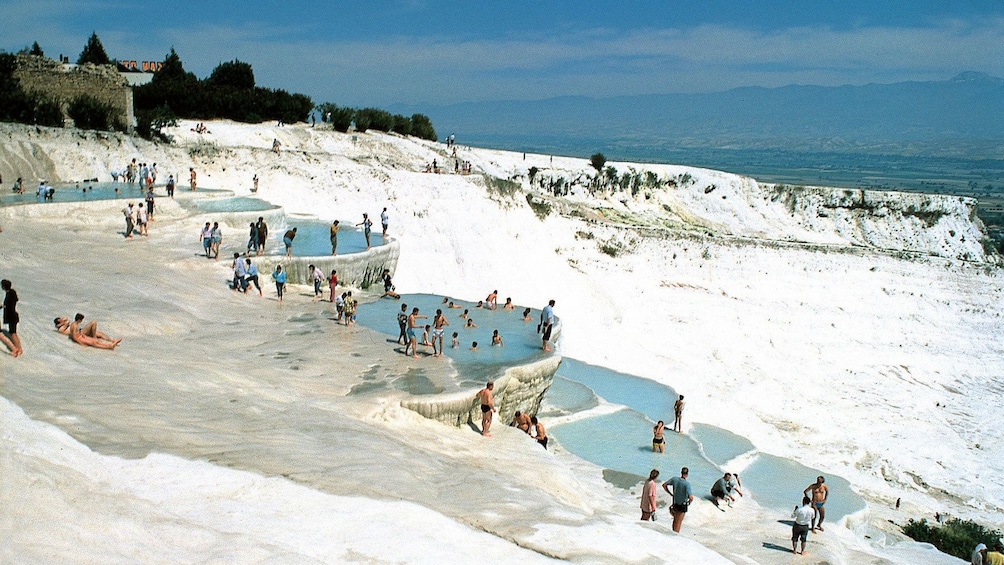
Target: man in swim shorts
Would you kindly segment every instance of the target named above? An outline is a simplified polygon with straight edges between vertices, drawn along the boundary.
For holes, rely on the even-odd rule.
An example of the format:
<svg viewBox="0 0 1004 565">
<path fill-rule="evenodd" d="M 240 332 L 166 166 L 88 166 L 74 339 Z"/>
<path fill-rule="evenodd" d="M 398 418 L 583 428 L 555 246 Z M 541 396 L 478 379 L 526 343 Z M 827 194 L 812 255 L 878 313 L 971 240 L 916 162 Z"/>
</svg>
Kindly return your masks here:
<svg viewBox="0 0 1004 565">
<path fill-rule="evenodd" d="M 528 414 L 524 414 L 520 411 L 516 411 L 512 423 L 509 425 L 516 427 L 524 432 L 529 435 L 530 434 L 531 418 Z"/>
<path fill-rule="evenodd" d="M 687 479 L 689 472 L 688 467 L 682 467 L 680 477 L 674 477 L 662 484 L 664 490 L 672 495 L 672 503 L 670 510 L 673 520 L 673 524 L 672 528 L 674 532 L 679 533 L 686 513 L 693 499 L 691 486 Z"/>
<path fill-rule="evenodd" d="M 652 448 L 653 452 L 657 452 L 664 453 L 665 442 L 664 437 L 664 423 L 661 419 L 653 428 L 653 435 Z"/>
<path fill-rule="evenodd" d="M 823 476 L 818 476 L 816 482 L 808 486 L 804 491 L 804 496 L 811 496 L 812 505 L 816 511 L 818 520 L 813 522 L 811 529 L 813 533 L 817 528 L 821 531 L 824 531 L 822 524 L 825 517 L 825 511 L 824 506 L 828 497 L 828 489 L 825 484 L 825 480 Z"/>
<path fill-rule="evenodd" d="M 417 350 L 417 339 L 416 328 L 420 327 L 417 321 L 419 319 L 427 319 L 427 316 L 421 315 L 419 313 L 419 308 L 415 307 L 412 312 L 408 317 L 408 327 L 406 332 L 407 342 L 406 341 L 405 355 L 408 355 L 409 344 L 411 346 L 413 359 L 418 359 Z"/>
<path fill-rule="evenodd" d="M 84 318 L 83 314 L 77 313 L 73 322 L 69 324 L 67 318 L 56 318 L 54 321 L 57 331 L 69 336 L 71 340 L 78 344 L 102 349 L 113 349 L 123 340 L 119 339 L 113 339 L 98 330 L 96 322 L 91 322 L 82 328 L 80 326 Z"/>
<path fill-rule="evenodd" d="M 433 327 L 431 341 L 433 348 L 433 355 L 436 357 L 442 357 L 444 346 L 444 340 L 445 326 L 449 325 L 441 309 L 437 309 L 436 314 L 433 319 Z"/>
<path fill-rule="evenodd" d="M 480 400 L 482 416 L 482 435 L 485 437 L 490 437 L 489 431 L 492 421 L 492 414 L 498 410 L 495 408 L 493 395 L 494 381 L 488 381 L 485 388 L 481 389 L 477 394 L 477 398 Z"/>
</svg>

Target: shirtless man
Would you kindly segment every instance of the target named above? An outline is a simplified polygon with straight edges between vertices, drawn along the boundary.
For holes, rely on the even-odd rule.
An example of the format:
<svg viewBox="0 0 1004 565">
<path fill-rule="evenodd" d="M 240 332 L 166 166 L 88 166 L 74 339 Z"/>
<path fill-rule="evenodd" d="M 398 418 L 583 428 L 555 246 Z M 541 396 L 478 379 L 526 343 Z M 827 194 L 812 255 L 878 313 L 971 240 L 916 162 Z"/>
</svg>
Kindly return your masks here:
<svg viewBox="0 0 1004 565">
<path fill-rule="evenodd" d="M 485 301 L 484 301 L 487 308 L 494 311 L 497 307 L 497 298 L 498 294 L 497 290 L 493 290 L 487 297 Z"/>
<path fill-rule="evenodd" d="M 444 349 L 444 340 L 445 326 L 450 325 L 443 314 L 441 309 L 437 309 L 436 314 L 433 319 L 433 328 L 431 341 L 435 357 L 441 357 Z"/>
<path fill-rule="evenodd" d="M 539 422 L 536 416 L 531 417 L 531 422 L 534 432 L 532 435 L 539 444 L 543 446 L 545 450 L 547 449 L 548 437 L 547 439 L 546 431 L 543 424 Z"/>
<path fill-rule="evenodd" d="M 481 389 L 477 394 L 477 398 L 480 400 L 482 415 L 482 435 L 485 437 L 491 437 L 489 431 L 492 421 L 492 416 L 497 410 L 494 404 L 494 398 L 492 393 L 494 386 L 494 381 L 488 381 L 485 388 Z"/>
<path fill-rule="evenodd" d="M 677 432 L 677 433 L 681 433 L 682 429 L 682 413 L 684 406 L 684 395 L 681 394 L 677 400 L 674 404 L 674 409 L 675 417 L 673 426 L 673 430 Z"/>
<path fill-rule="evenodd" d="M 512 422 L 510 425 L 518 428 L 524 432 L 529 435 L 530 434 L 531 418 L 527 415 L 520 412 L 522 411 L 516 411 Z"/>
<path fill-rule="evenodd" d="M 823 476 L 818 476 L 816 482 L 808 486 L 803 493 L 806 496 L 810 497 L 812 505 L 816 510 L 818 520 L 813 520 L 810 531 L 814 532 L 817 528 L 821 531 L 824 531 L 822 524 L 825 517 L 825 513 L 824 506 L 828 497 L 828 488 L 825 484 L 825 480 Z"/>
<path fill-rule="evenodd" d="M 190 185 L 191 191 L 195 191 L 197 187 L 197 174 L 194 168 L 190 168 Z"/>
<path fill-rule="evenodd" d="M 408 326 L 406 335 L 407 339 L 404 355 L 408 356 L 409 344 L 412 350 L 412 355 L 414 359 L 418 359 L 417 350 L 417 341 L 416 328 L 422 327 L 417 322 L 418 319 L 426 319 L 429 317 L 419 314 L 419 308 L 415 307 L 412 312 L 408 317 Z"/>
<path fill-rule="evenodd" d="M 53 320 L 58 332 L 62 334 L 67 335 L 76 343 L 87 346 L 104 349 L 113 349 L 123 340 L 119 339 L 114 339 L 99 331 L 96 322 L 92 321 L 81 328 L 80 325 L 84 318 L 83 314 L 77 313 L 72 324 L 66 317 L 59 317 Z"/>
<path fill-rule="evenodd" d="M 653 452 L 657 452 L 664 453 L 665 440 L 664 439 L 664 423 L 661 419 L 653 428 L 653 435 L 652 448 Z"/>
</svg>

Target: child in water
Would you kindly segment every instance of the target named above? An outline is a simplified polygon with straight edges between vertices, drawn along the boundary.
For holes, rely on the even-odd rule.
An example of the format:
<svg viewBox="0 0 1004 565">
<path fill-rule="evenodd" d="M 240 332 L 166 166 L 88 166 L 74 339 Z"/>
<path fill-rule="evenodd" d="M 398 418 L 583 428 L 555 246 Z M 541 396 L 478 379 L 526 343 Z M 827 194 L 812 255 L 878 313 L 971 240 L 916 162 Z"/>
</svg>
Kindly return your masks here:
<svg viewBox="0 0 1004 565">
<path fill-rule="evenodd" d="M 451 348 L 458 348 L 459 346 L 458 332 L 453 332 L 452 337 L 451 344 Z"/>
<path fill-rule="evenodd" d="M 492 346 L 504 346 L 502 339 L 497 329 L 493 331 L 492 342 Z"/>
</svg>

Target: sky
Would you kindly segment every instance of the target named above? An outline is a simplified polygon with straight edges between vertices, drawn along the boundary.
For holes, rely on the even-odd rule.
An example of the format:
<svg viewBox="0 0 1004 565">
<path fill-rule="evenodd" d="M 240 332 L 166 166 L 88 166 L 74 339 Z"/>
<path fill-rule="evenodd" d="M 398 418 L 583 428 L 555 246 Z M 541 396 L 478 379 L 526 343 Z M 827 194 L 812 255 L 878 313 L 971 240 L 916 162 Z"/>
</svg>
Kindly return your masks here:
<svg viewBox="0 0 1004 565">
<path fill-rule="evenodd" d="M 125 0 L 0 0 L 0 50 L 17 51 L 37 41 L 48 56 L 68 55 L 74 62 L 92 32 L 96 32 L 110 57 L 122 60 L 161 61 L 173 46 L 188 70 L 203 78 L 219 63 L 236 59 L 252 64 L 258 85 L 308 94 L 315 101 L 349 106 L 432 105 L 491 100 L 532 100 L 571 95 L 598 97 L 638 94 L 713 92 L 742 86 L 835 85 L 947 79 L 966 70 L 1004 77 L 1004 0 L 811 0 L 803 2 L 760 0 L 537 1 L 513 0 L 506 2 L 396 0 L 307 2 L 300 0 L 259 0 L 254 2 L 183 0 L 156 2 Z"/>
</svg>

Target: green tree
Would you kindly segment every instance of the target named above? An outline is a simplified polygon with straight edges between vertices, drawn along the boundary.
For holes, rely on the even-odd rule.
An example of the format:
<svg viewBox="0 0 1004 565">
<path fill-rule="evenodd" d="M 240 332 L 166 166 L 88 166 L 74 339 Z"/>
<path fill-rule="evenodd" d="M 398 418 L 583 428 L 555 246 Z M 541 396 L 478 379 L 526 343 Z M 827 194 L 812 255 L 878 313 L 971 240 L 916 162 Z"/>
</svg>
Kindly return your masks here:
<svg viewBox="0 0 1004 565">
<path fill-rule="evenodd" d="M 234 61 L 221 63 L 214 69 L 207 82 L 215 86 L 228 87 L 239 89 L 253 89 L 255 86 L 255 80 L 253 70 L 251 65 L 235 59 Z"/>
<path fill-rule="evenodd" d="M 425 115 L 416 113 L 412 115 L 411 119 L 412 125 L 412 134 L 417 137 L 434 142 L 438 140 L 437 135 L 433 127 L 431 120 Z"/>
<path fill-rule="evenodd" d="M 408 118 L 402 115 L 393 115 L 393 131 L 402 135 L 408 136 L 412 134 L 412 126 L 410 118 Z"/>
<path fill-rule="evenodd" d="M 322 116 L 322 120 L 331 124 L 332 128 L 343 133 L 347 132 L 354 120 L 354 110 L 347 107 L 340 107 L 332 103 L 324 103 L 318 106 L 318 110 Z"/>
<path fill-rule="evenodd" d="M 115 110 L 111 104 L 102 102 L 91 96 L 85 94 L 73 98 L 68 105 L 68 113 L 74 121 L 76 127 L 80 129 L 105 130 L 125 130 L 124 125 L 119 122 L 115 115 Z"/>
<path fill-rule="evenodd" d="M 44 53 L 36 40 L 28 52 L 28 54 L 36 56 L 44 56 Z"/>
<path fill-rule="evenodd" d="M 606 162 L 606 157 L 601 153 L 595 153 L 590 158 L 590 163 L 593 168 L 598 172 L 596 173 L 601 173 Z"/>
<path fill-rule="evenodd" d="M 111 62 L 95 32 L 92 32 L 92 36 L 88 40 L 76 63 L 83 64 L 107 65 Z"/>
</svg>

